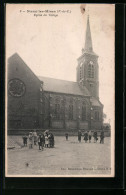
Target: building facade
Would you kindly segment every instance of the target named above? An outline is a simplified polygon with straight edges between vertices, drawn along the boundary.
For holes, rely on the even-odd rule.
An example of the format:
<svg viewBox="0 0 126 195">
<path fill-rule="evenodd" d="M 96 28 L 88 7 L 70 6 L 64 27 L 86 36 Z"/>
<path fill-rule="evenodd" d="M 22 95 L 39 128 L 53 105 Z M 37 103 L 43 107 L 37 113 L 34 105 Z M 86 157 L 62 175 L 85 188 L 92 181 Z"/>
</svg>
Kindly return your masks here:
<svg viewBox="0 0 126 195">
<path fill-rule="evenodd" d="M 8 63 L 8 101 L 7 105 L 8 127 L 9 130 L 28 129 L 56 129 L 61 131 L 73 129 L 75 130 L 82 129 L 102 129 L 103 123 L 103 106 L 99 99 L 99 78 L 98 59 L 98 55 L 94 53 L 92 45 L 92 41 L 90 27 L 89 18 L 88 16 L 87 23 L 87 28 L 86 33 L 85 46 L 82 50 L 82 55 L 78 58 L 77 73 L 77 81 L 75 82 L 56 79 L 44 77 L 39 77 L 35 75 L 20 57 L 18 54 L 15 54 L 9 58 Z"/>
</svg>

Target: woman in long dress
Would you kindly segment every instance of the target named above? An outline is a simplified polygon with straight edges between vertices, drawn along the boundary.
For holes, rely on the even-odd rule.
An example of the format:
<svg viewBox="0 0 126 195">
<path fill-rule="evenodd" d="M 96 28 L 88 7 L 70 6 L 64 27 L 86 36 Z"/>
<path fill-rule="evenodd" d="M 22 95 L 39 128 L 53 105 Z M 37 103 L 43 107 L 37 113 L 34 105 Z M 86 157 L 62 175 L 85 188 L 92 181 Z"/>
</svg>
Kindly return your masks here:
<svg viewBox="0 0 126 195">
<path fill-rule="evenodd" d="M 29 148 L 33 148 L 33 135 L 31 131 L 29 134 Z"/>
<path fill-rule="evenodd" d="M 37 137 L 38 139 L 36 130 L 34 130 L 33 135 L 34 141 L 34 145 L 38 144 L 37 143 Z"/>
<path fill-rule="evenodd" d="M 92 134 L 90 130 L 88 134 L 89 142 L 90 144 L 91 142 Z"/>
<path fill-rule="evenodd" d="M 88 135 L 87 130 L 84 134 L 84 139 L 86 144 L 87 143 L 88 137 Z"/>
</svg>

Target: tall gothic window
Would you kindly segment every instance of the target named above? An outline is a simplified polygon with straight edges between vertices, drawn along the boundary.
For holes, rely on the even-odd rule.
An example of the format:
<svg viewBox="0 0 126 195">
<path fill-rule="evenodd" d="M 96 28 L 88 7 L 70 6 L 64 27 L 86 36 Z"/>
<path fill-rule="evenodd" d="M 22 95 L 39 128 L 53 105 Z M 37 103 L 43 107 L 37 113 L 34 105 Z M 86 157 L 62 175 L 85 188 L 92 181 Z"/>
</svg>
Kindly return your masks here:
<svg viewBox="0 0 126 195">
<path fill-rule="evenodd" d="M 82 120 L 85 121 L 86 119 L 86 106 L 85 102 L 83 102 L 82 109 Z"/>
<path fill-rule="evenodd" d="M 60 119 L 60 104 L 55 104 L 55 115 L 56 119 Z"/>
<path fill-rule="evenodd" d="M 69 105 L 69 120 L 72 120 L 73 118 L 73 105 Z"/>
<path fill-rule="evenodd" d="M 91 78 L 94 78 L 94 65 L 91 65 Z"/>
<path fill-rule="evenodd" d="M 65 108 L 64 101 L 61 102 L 60 113 L 61 119 L 64 119 L 64 113 L 65 109 L 64 106 Z"/>
<path fill-rule="evenodd" d="M 95 120 L 99 120 L 99 111 L 95 111 Z"/>
<path fill-rule="evenodd" d="M 88 77 L 90 78 L 94 78 L 94 66 L 92 61 L 91 61 L 88 66 Z"/>
<path fill-rule="evenodd" d="M 82 78 L 82 70 L 80 66 L 80 81 Z"/>
</svg>

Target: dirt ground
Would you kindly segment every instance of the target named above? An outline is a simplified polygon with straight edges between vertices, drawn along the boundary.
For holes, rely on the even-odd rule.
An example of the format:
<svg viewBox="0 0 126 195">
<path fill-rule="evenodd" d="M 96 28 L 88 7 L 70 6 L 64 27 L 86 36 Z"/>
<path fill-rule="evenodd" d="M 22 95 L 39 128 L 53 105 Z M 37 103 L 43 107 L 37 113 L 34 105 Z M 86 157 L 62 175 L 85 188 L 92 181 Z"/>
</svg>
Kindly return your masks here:
<svg viewBox="0 0 126 195">
<path fill-rule="evenodd" d="M 38 149 L 38 146 L 34 146 L 33 150 L 28 147 L 19 148 L 11 149 L 7 150 L 7 175 L 29 175 L 31 176 L 36 175 L 40 176 L 41 175 L 58 175 L 56 176 L 63 175 L 93 175 L 97 175 L 101 174 L 106 175 L 110 174 L 111 170 L 111 162 L 110 137 L 105 137 L 105 144 L 100 144 L 98 139 L 98 143 L 94 143 L 93 138 L 91 143 L 85 143 L 83 139 L 82 139 L 81 143 L 78 142 L 78 138 L 75 136 L 70 136 L 68 141 L 65 140 L 65 137 L 61 136 L 55 136 L 55 148 L 46 148 L 42 151 Z M 22 144 L 22 136 L 13 136 L 13 139 L 18 140 Z"/>
</svg>

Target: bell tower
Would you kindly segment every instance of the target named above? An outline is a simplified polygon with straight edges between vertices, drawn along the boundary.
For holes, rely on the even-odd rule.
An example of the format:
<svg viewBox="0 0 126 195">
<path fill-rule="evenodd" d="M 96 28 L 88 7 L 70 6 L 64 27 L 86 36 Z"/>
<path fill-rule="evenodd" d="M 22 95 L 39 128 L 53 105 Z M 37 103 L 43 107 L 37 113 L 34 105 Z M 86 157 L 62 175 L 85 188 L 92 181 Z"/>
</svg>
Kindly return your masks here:
<svg viewBox="0 0 126 195">
<path fill-rule="evenodd" d="M 83 49 L 82 50 L 82 55 L 78 58 L 77 75 L 77 81 L 81 88 L 84 86 L 88 89 L 91 95 L 92 96 L 98 99 L 99 99 L 99 74 L 98 59 L 98 55 L 94 53 L 93 49 L 91 33 L 90 26 L 89 17 L 88 15 L 87 22 L 87 26 L 85 40 L 85 45 Z"/>
</svg>

